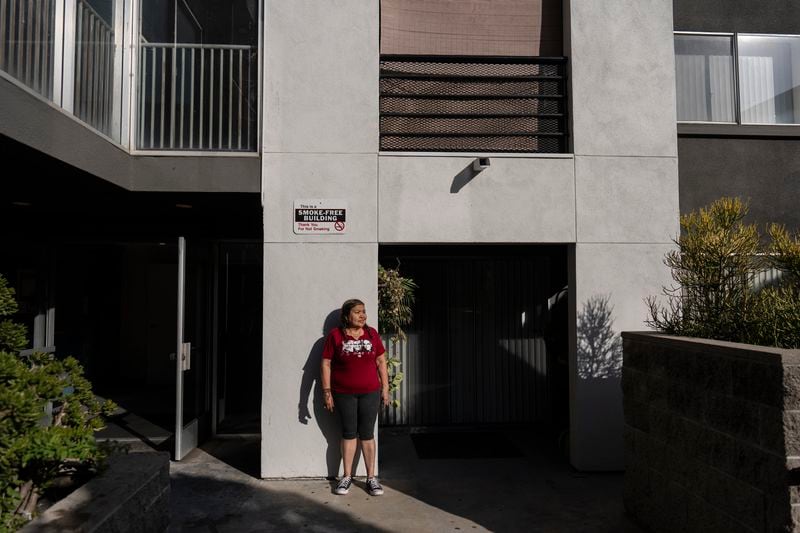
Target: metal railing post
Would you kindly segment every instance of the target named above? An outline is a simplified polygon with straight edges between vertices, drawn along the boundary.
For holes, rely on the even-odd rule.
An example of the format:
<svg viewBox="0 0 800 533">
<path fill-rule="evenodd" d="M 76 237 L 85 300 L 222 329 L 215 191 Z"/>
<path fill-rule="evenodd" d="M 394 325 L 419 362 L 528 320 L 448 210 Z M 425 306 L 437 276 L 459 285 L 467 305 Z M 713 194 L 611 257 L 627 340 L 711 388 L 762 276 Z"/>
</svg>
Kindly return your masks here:
<svg viewBox="0 0 800 533">
<path fill-rule="evenodd" d="M 125 24 L 124 20 L 125 10 L 124 0 L 114 0 L 113 38 L 110 43 L 111 49 L 111 72 L 112 80 L 109 90 L 109 110 L 110 114 L 108 128 L 111 133 L 111 137 L 124 145 L 123 138 L 123 119 L 122 115 L 123 103 L 123 86 L 126 82 L 123 75 L 125 63 L 124 58 L 124 48 Z"/>
<path fill-rule="evenodd" d="M 42 51 L 42 45 L 43 41 L 42 32 L 43 0 L 35 0 L 35 22 L 33 42 L 33 67 L 32 88 L 41 94 L 41 75 L 40 71 L 41 63 L 40 59 Z"/>
<path fill-rule="evenodd" d="M 7 26 L 6 13 L 8 8 L 7 4 L 7 0 L 0 0 L 0 70 L 7 70 L 6 59 L 6 41 L 11 41 L 11 31 L 10 24 L 8 28 Z"/>
</svg>

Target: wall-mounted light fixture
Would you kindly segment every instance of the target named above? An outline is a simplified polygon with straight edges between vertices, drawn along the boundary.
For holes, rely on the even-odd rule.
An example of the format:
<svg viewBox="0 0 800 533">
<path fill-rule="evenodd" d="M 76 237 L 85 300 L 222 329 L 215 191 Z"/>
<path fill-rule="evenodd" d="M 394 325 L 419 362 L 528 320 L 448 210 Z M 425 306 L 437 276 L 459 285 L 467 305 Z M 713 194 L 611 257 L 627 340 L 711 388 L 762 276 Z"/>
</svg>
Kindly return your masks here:
<svg viewBox="0 0 800 533">
<path fill-rule="evenodd" d="M 490 166 L 490 159 L 487 157 L 479 157 L 474 160 L 472 166 L 473 170 L 477 172 L 484 170 Z"/>
</svg>

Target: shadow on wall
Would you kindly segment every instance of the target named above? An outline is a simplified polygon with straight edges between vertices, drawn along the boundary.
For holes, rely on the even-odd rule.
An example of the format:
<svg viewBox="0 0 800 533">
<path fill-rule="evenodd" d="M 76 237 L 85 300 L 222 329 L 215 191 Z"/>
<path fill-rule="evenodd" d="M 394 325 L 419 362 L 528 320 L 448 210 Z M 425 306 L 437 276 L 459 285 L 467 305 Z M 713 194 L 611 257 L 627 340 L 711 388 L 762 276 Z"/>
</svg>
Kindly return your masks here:
<svg viewBox="0 0 800 533">
<path fill-rule="evenodd" d="M 613 306 L 609 305 L 610 295 L 590 297 L 584 304 L 583 309 L 578 313 L 577 326 L 577 364 L 578 376 L 582 379 L 617 379 L 621 376 L 622 360 L 622 344 L 620 335 L 616 334 L 612 328 L 613 324 Z"/>
<path fill-rule="evenodd" d="M 329 313 L 322 326 L 322 335 L 313 345 L 303 368 L 298 407 L 298 422 L 307 426 L 309 420 L 314 419 L 327 442 L 326 453 L 327 477 L 332 478 L 338 476 L 341 459 L 340 443 L 341 431 L 337 414 L 324 410 L 323 403 L 320 376 L 321 357 L 325 339 L 330 330 L 340 325 L 340 309 L 335 309 Z M 358 467 L 358 453 L 354 465 L 354 470 Z M 309 409 L 309 399 L 312 403 L 313 415 Z"/>
<path fill-rule="evenodd" d="M 478 171 L 473 170 L 473 164 L 471 161 L 462 171 L 453 178 L 453 182 L 451 183 L 450 194 L 456 194 L 478 175 Z"/>
</svg>

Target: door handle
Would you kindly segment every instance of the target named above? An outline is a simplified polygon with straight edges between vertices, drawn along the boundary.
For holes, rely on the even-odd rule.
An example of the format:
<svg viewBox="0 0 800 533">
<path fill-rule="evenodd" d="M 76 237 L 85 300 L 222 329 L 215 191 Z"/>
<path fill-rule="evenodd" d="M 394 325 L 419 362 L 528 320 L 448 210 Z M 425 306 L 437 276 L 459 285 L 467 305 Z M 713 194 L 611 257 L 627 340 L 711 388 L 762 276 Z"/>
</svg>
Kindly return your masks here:
<svg viewBox="0 0 800 533">
<path fill-rule="evenodd" d="M 181 369 L 184 371 L 191 369 L 191 342 L 185 342 L 181 344 Z"/>
</svg>

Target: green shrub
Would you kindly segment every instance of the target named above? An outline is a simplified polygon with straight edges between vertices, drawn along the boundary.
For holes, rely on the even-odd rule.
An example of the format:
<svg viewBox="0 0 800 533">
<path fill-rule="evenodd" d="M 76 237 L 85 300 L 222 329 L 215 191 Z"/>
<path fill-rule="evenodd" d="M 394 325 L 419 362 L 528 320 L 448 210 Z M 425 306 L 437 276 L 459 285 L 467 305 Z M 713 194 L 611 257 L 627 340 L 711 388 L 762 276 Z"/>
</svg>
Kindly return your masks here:
<svg viewBox="0 0 800 533">
<path fill-rule="evenodd" d="M 34 353 L 28 356 L 17 355 L 26 344 L 24 327 L 5 319 L 0 325 L 0 531 L 14 530 L 31 517 L 40 495 L 60 476 L 83 474 L 98 467 L 106 455 L 104 450 L 95 443 L 94 431 L 103 428 L 103 415 L 109 415 L 116 408 L 112 402 L 100 403 L 95 397 L 79 363 L 73 358 L 59 360 L 50 354 Z M 17 309 L 13 290 L 0 274 L 0 318 L 12 315 Z"/>
<path fill-rule="evenodd" d="M 759 292 L 749 330 L 749 343 L 790 348 L 800 347 L 800 231 L 792 235 L 782 226 L 772 223 L 767 230 L 772 240 L 766 260 L 768 265 L 782 272 L 783 278 L 778 286 L 765 288 Z"/>
<path fill-rule="evenodd" d="M 414 300 L 414 291 L 417 286 L 413 280 L 401 276 L 399 270 L 378 266 L 378 294 L 379 298 L 378 315 L 379 328 L 381 333 L 392 335 L 392 340 L 405 339 L 405 334 L 402 328 L 410 324 L 413 317 L 411 306 Z"/>
<path fill-rule="evenodd" d="M 783 286 L 781 287 L 768 287 L 760 291 L 756 300 L 752 314 L 753 318 L 749 325 L 747 337 L 743 341 L 760 345 L 787 348 L 800 348 L 800 295 L 796 287 Z"/>
<path fill-rule="evenodd" d="M 767 230 L 772 240 L 770 251 L 769 261 L 771 265 L 783 271 L 788 278 L 787 282 L 796 288 L 800 285 L 800 230 L 793 235 L 787 231 L 785 227 L 777 224 L 771 224 Z"/>
<path fill-rule="evenodd" d="M 391 342 L 395 343 L 406 337 L 402 328 L 410 324 L 413 318 L 412 307 L 414 299 L 414 291 L 417 286 L 413 280 L 401 276 L 399 270 L 378 266 L 378 314 L 379 330 L 381 334 L 389 334 Z M 401 362 L 398 358 L 387 356 L 387 363 L 390 381 L 390 393 L 395 394 L 404 378 L 404 373 L 400 370 Z M 396 399 L 392 402 L 395 407 L 400 405 L 400 401 Z"/>
<path fill-rule="evenodd" d="M 675 285 L 662 289 L 663 302 L 653 297 L 647 299 L 650 326 L 669 334 L 792 348 L 800 346 L 800 235 L 791 236 L 784 227 L 773 224 L 767 229 L 772 242 L 764 254 L 757 226 L 743 222 L 748 211 L 747 204 L 736 198 L 723 198 L 696 212 L 682 216 L 680 222 L 682 233 L 676 241 L 677 248 L 666 255 L 664 262 L 670 269 Z M 760 289 L 754 286 L 754 278 L 770 266 L 782 271 L 783 277 L 777 285 Z"/>
</svg>

